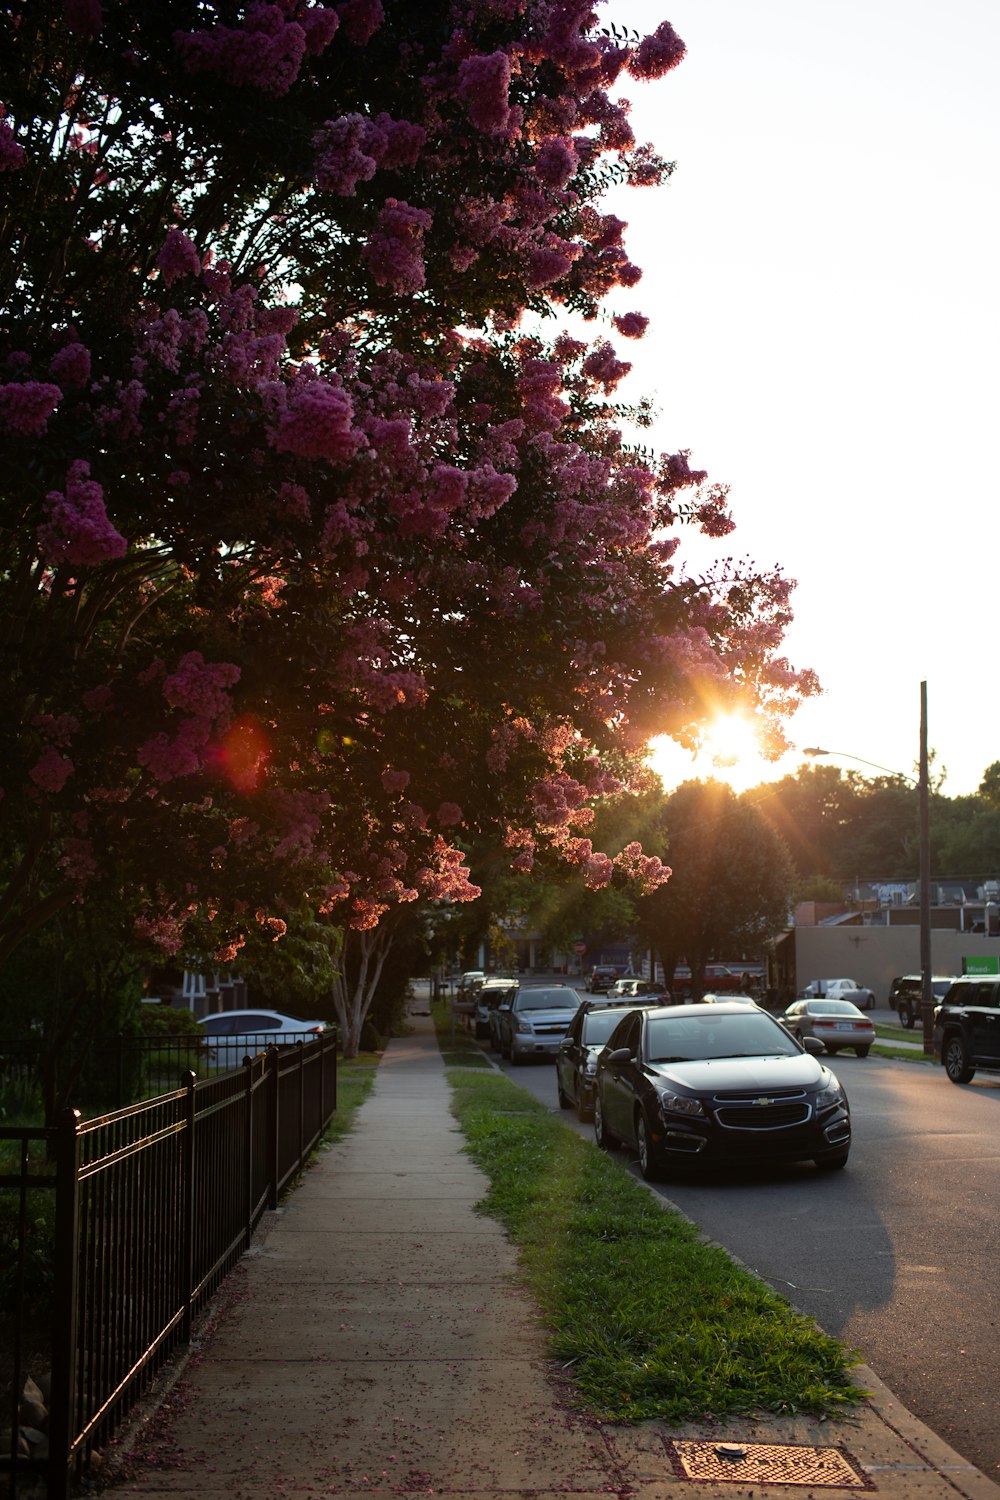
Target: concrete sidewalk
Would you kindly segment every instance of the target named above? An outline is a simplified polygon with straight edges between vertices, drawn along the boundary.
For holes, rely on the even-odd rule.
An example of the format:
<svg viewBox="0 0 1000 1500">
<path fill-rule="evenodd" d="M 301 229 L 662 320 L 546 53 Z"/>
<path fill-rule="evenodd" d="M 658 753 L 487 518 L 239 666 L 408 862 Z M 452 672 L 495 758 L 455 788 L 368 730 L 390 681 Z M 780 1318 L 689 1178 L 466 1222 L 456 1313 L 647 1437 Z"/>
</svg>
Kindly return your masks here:
<svg viewBox="0 0 1000 1500">
<path fill-rule="evenodd" d="M 225 1285 L 211 1326 L 158 1410 L 130 1437 L 121 1494 L 181 1500 L 256 1500 L 260 1497 L 428 1494 L 474 1497 L 634 1496 L 638 1500 L 760 1500 L 869 1491 L 898 1500 L 1000 1500 L 1000 1490 L 909 1414 L 867 1369 L 858 1378 L 874 1397 L 848 1422 L 737 1419 L 680 1429 L 651 1421 L 629 1429 L 588 1422 L 570 1411 L 532 1302 L 514 1283 L 516 1256 L 497 1223 L 473 1212 L 487 1182 L 462 1151 L 431 1021 L 415 1016 L 413 1036 L 391 1042 L 351 1137 L 324 1152 Z"/>
</svg>

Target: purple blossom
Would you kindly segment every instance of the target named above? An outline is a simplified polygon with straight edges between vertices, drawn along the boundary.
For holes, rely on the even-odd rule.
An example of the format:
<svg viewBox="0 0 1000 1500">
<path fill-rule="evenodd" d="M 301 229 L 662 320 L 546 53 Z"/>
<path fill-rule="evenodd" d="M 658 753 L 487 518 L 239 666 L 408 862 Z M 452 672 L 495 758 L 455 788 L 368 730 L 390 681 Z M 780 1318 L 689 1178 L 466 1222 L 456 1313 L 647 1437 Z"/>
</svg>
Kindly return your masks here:
<svg viewBox="0 0 1000 1500">
<path fill-rule="evenodd" d="M 561 137 L 552 137 L 541 144 L 536 161 L 536 173 L 541 182 L 548 187 L 558 190 L 564 189 L 577 168 L 577 153 L 571 140 Z"/>
<path fill-rule="evenodd" d="M 241 30 L 219 25 L 203 32 L 174 32 L 174 42 L 189 73 L 212 73 L 237 87 L 252 87 L 277 96 L 287 94 L 297 78 L 306 50 L 306 31 L 296 22 L 287 22 L 282 7 L 257 0 L 248 9 L 245 25 Z"/>
<path fill-rule="evenodd" d="M 189 237 L 179 228 L 173 228 L 169 232 L 157 256 L 156 264 L 166 285 L 169 286 L 182 277 L 189 275 L 200 275 L 202 268 L 201 259 L 195 246 Z"/>
<path fill-rule="evenodd" d="M 381 0 L 342 0 L 337 8 L 345 35 L 350 42 L 358 46 L 364 46 L 384 22 L 384 13 Z"/>
<path fill-rule="evenodd" d="M 638 339 L 644 335 L 650 319 L 637 312 L 631 312 L 626 314 L 614 315 L 613 320 L 614 326 L 623 337 Z"/>
<path fill-rule="evenodd" d="M 48 520 L 38 527 L 37 539 L 40 552 L 49 562 L 83 566 L 94 565 L 123 556 L 127 549 L 126 539 L 115 530 L 107 515 L 101 485 L 89 478 L 90 465 L 82 460 L 76 460 L 68 471 L 65 492 L 50 492 L 47 496 Z"/>
<path fill-rule="evenodd" d="M 51 359 L 48 372 L 57 383 L 64 389 L 68 387 L 83 387 L 89 382 L 91 370 L 91 358 L 89 350 L 81 343 L 75 340 L 62 347 Z"/>
<path fill-rule="evenodd" d="M 165 679 L 162 690 L 165 700 L 173 707 L 207 719 L 217 719 L 227 715 L 231 707 L 228 689 L 239 680 L 241 673 L 238 667 L 230 663 L 206 663 L 200 651 L 191 651 L 180 660 L 175 673 Z"/>
<path fill-rule="evenodd" d="M 678 65 L 685 55 L 686 47 L 669 22 L 665 21 L 654 32 L 643 39 L 629 60 L 628 69 L 632 76 L 641 79 L 653 79 L 661 76 Z"/>
<path fill-rule="evenodd" d="M 386 136 L 361 115 L 354 113 L 326 123 L 313 137 L 315 156 L 314 174 L 317 188 L 343 196 L 354 196 L 358 181 L 369 181 L 374 175 L 387 144 Z"/>
<path fill-rule="evenodd" d="M 612 346 L 606 342 L 601 342 L 584 361 L 582 367 L 583 373 L 602 386 L 605 391 L 610 391 L 631 370 L 631 365 L 618 359 Z"/>
<path fill-rule="evenodd" d="M 0 422 L 10 430 L 26 436 L 39 436 L 45 429 L 49 418 L 62 398 L 62 392 L 59 386 L 37 382 L 0 384 Z"/>
<path fill-rule="evenodd" d="M 398 292 L 411 293 L 420 290 L 425 285 L 425 271 L 423 259 L 423 233 L 431 227 L 431 214 L 394 198 L 387 198 L 379 215 L 378 228 L 370 237 L 362 253 L 373 280 Z"/>
<path fill-rule="evenodd" d="M 463 60 L 459 68 L 457 92 L 465 106 L 473 124 L 484 133 L 491 134 L 501 133 L 507 129 L 510 122 L 509 89 L 511 74 L 510 59 L 506 52 L 500 50 L 488 55 L 476 54 Z"/>
<path fill-rule="evenodd" d="M 59 793 L 74 770 L 73 762 L 59 753 L 54 747 L 50 746 L 43 753 L 37 762 L 28 773 L 31 779 L 42 792 Z"/>
<path fill-rule="evenodd" d="M 320 5 L 307 8 L 299 13 L 298 22 L 304 31 L 306 42 L 306 50 L 310 56 L 320 56 L 332 40 L 340 25 L 340 17 L 335 9 Z"/>
<path fill-rule="evenodd" d="M 529 290 L 536 291 L 565 277 L 582 252 L 582 247 L 550 234 L 545 245 L 537 248 L 530 254 L 525 275 L 526 284 Z"/>
<path fill-rule="evenodd" d="M 293 394 L 272 438 L 274 448 L 309 459 L 325 458 L 335 462 L 342 462 L 352 458 L 364 441 L 363 435 L 353 428 L 353 404 L 344 389 L 319 379 L 301 382 Z"/>
<path fill-rule="evenodd" d="M 6 110 L 0 104 L 0 172 L 16 170 L 22 165 L 24 157 L 24 150 L 16 141 L 13 128 L 6 121 Z"/>
</svg>

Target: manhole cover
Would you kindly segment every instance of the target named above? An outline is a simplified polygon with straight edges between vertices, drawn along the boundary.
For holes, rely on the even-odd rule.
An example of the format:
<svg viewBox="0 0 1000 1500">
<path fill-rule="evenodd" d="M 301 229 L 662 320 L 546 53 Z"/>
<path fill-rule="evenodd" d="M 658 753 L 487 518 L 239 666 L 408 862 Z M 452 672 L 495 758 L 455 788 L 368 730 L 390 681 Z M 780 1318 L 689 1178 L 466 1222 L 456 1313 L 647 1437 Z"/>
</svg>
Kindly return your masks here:
<svg viewBox="0 0 1000 1500">
<path fill-rule="evenodd" d="M 694 1481 L 805 1486 L 873 1490 L 875 1486 L 856 1461 L 843 1448 L 726 1442 L 684 1441 L 670 1440 L 667 1445 L 674 1468 L 679 1477 Z"/>
</svg>

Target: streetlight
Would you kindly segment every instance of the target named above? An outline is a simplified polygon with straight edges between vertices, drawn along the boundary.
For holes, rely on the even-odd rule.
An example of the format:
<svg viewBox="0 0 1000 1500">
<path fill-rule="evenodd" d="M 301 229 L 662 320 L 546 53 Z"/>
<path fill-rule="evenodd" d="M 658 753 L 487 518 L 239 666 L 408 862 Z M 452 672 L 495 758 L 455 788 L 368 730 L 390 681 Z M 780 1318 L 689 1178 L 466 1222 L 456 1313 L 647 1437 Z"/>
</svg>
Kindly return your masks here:
<svg viewBox="0 0 1000 1500">
<path fill-rule="evenodd" d="M 920 731 L 919 776 L 917 780 L 903 773 L 884 767 L 853 754 L 814 747 L 804 748 L 803 754 L 814 757 L 830 755 L 850 759 L 905 780 L 918 788 L 920 825 L 919 848 L 919 913 L 922 1029 L 924 1054 L 930 1056 L 933 1052 L 933 1005 L 931 957 L 930 897 L 929 788 L 927 735 L 927 684 L 924 680 L 920 685 Z"/>
</svg>

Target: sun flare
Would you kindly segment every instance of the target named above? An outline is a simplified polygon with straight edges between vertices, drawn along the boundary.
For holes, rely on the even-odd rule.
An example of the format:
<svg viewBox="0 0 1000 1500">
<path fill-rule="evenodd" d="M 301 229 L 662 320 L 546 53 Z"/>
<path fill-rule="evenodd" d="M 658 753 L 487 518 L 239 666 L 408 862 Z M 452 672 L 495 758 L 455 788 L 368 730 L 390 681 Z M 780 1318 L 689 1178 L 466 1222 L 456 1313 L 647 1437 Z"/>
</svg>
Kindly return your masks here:
<svg viewBox="0 0 1000 1500">
<path fill-rule="evenodd" d="M 753 721 L 738 713 L 723 713 L 706 722 L 702 729 L 700 749 L 694 755 L 666 736 L 658 736 L 650 742 L 648 762 L 669 790 L 686 780 L 714 778 L 728 783 L 738 793 L 773 777 L 775 773 L 774 763 L 765 759 Z"/>
</svg>

